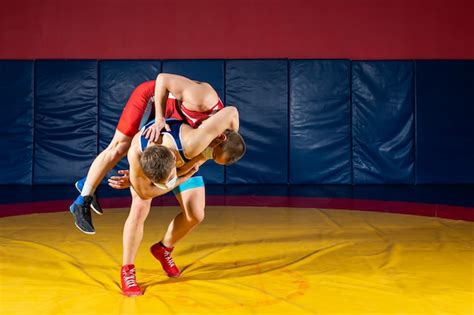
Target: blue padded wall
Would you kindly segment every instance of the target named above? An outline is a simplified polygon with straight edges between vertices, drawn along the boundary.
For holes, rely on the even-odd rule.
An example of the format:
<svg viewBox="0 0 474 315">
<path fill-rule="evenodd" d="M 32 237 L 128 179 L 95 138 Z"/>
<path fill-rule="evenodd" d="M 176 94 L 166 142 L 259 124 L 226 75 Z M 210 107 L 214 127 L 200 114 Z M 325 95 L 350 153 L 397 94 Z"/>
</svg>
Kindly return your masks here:
<svg viewBox="0 0 474 315">
<path fill-rule="evenodd" d="M 133 91 L 140 83 L 150 80 L 155 80 L 157 75 L 161 72 L 161 61 L 99 61 L 99 152 L 103 151 L 109 144 L 113 137 L 123 109 Z M 113 173 L 120 169 L 128 169 L 128 162 L 125 157 L 114 169 Z"/>
<path fill-rule="evenodd" d="M 163 72 L 176 74 L 185 76 L 191 79 L 209 83 L 216 91 L 223 102 L 225 103 L 224 86 L 224 71 L 225 65 L 223 60 L 170 60 L 163 62 Z M 200 167 L 199 173 L 204 177 L 206 183 L 213 184 L 224 184 L 224 167 L 210 161 Z"/>
<path fill-rule="evenodd" d="M 290 149 L 290 167 L 289 180 L 291 184 L 351 184 L 351 128 L 350 105 L 350 60 L 295 60 L 290 62 L 290 86 L 289 90 L 290 100 L 290 137 L 289 141 Z"/>
<path fill-rule="evenodd" d="M 24 61 L 0 60 L 0 92 L 2 96 L 0 115 L 3 130 L 0 134 L 0 144 L 4 149 L 0 155 L 2 170 L 0 184 L 68 184 L 85 175 L 94 157 L 109 144 L 124 106 L 134 88 L 143 81 L 152 80 L 162 71 L 180 74 L 212 84 L 226 104 L 236 105 L 240 110 L 241 130 L 248 147 L 247 154 L 240 162 L 225 169 L 216 165 L 205 165 L 201 170 L 207 183 L 252 184 L 361 184 L 400 183 L 437 184 L 474 183 L 474 61 L 362 61 L 328 60 L 237 60 L 98 61 L 68 61 L 62 60 Z M 127 162 L 123 159 L 118 168 L 128 168 Z"/>
<path fill-rule="evenodd" d="M 81 176 L 83 176 L 97 153 L 97 61 L 37 61 L 35 73 L 35 146 L 34 176 L 33 181 L 36 184 L 61 184 L 72 183 Z"/>
<path fill-rule="evenodd" d="M 407 61 L 381 61 L 363 62 L 352 62 L 352 84 L 353 164 L 353 184 L 401 183 L 414 183 L 414 104 L 413 81 L 413 62 Z"/>
<path fill-rule="evenodd" d="M 416 182 L 421 184 L 426 183 L 474 183 L 474 61 L 416 61 L 416 160 L 417 169 L 416 176 Z"/>
<path fill-rule="evenodd" d="M 247 154 L 237 163 L 226 168 L 226 183 L 267 183 L 271 184 L 288 182 L 288 60 L 233 60 L 226 62 L 226 101 L 228 105 L 235 105 L 239 110 L 240 115 L 241 133 L 247 143 Z"/>
<path fill-rule="evenodd" d="M 0 93 L 2 100 L 0 108 L 0 124 L 2 128 L 0 135 L 0 142 L 1 146 L 0 155 L 0 167 L 2 171 L 0 174 L 0 184 L 32 184 L 33 145 L 33 75 L 34 65 L 32 61 L 0 61 Z"/>
</svg>

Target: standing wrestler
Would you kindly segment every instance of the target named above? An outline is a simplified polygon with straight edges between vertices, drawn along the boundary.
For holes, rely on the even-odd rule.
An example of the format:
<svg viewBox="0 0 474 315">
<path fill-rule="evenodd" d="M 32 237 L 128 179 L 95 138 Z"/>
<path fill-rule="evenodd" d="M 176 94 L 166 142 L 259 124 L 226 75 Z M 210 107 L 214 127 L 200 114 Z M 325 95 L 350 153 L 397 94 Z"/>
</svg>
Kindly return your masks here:
<svg viewBox="0 0 474 315">
<path fill-rule="evenodd" d="M 182 120 L 194 128 L 198 127 L 203 121 L 224 107 L 215 90 L 207 83 L 193 81 L 182 76 L 163 73 L 157 76 L 156 81 L 148 81 L 139 85 L 133 92 L 123 111 L 113 138 L 109 146 L 96 157 L 91 166 L 86 177 L 75 183 L 80 194 L 69 208 L 75 218 L 90 216 L 90 207 L 98 214 L 102 214 L 102 210 L 95 197 L 95 190 L 105 176 L 127 153 L 133 137 L 146 122 L 154 104 L 155 118 L 155 123 L 146 130 L 145 137 L 152 141 L 157 141 L 160 135 L 160 131 L 165 127 L 165 117 L 170 117 Z M 94 230 L 90 228 L 77 227 L 86 234 L 95 234 Z"/>
<path fill-rule="evenodd" d="M 182 211 L 171 222 L 161 241 L 151 247 L 151 251 L 154 257 L 158 259 L 166 273 L 171 277 L 177 277 L 180 273 L 171 256 L 174 245 L 204 219 L 205 197 L 204 182 L 201 176 L 194 176 L 195 169 L 209 159 L 213 159 L 216 163 L 226 165 L 234 163 L 245 154 L 245 145 L 241 136 L 236 132 L 239 127 L 238 112 L 235 107 L 226 107 L 208 120 L 201 126 L 195 129 L 177 120 L 169 119 L 170 131 L 162 131 L 158 141 L 153 143 L 143 136 L 151 123 L 145 126 L 141 132 L 135 136 L 128 154 L 132 200 L 130 212 L 124 227 L 123 242 L 123 264 L 121 272 L 122 293 L 128 296 L 141 295 L 142 291 L 136 281 L 134 260 L 143 236 L 144 222 L 150 210 L 152 199 L 172 190 L 180 204 Z M 117 184 L 110 185 L 116 188 Z M 210 148 L 213 143 L 215 147 Z"/>
</svg>

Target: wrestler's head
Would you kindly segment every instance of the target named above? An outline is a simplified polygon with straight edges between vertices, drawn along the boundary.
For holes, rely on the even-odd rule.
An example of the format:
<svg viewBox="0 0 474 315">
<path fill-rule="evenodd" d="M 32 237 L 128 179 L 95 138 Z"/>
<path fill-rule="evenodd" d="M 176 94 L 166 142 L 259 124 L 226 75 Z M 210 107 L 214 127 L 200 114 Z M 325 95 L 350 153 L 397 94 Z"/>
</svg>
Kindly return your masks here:
<svg viewBox="0 0 474 315">
<path fill-rule="evenodd" d="M 232 164 L 236 162 L 242 158 L 246 151 L 246 146 L 244 141 L 242 137 L 239 133 L 232 131 L 226 130 L 223 134 L 216 139 L 218 143 L 213 150 L 213 158 L 216 163 L 222 165 L 228 165 Z"/>
<path fill-rule="evenodd" d="M 168 183 L 173 181 L 176 177 L 176 158 L 173 152 L 168 148 L 161 145 L 149 146 L 146 150 L 145 150 L 140 158 L 140 164 L 144 175 L 148 177 L 152 182 L 161 188 L 161 184 L 166 187 Z"/>
</svg>

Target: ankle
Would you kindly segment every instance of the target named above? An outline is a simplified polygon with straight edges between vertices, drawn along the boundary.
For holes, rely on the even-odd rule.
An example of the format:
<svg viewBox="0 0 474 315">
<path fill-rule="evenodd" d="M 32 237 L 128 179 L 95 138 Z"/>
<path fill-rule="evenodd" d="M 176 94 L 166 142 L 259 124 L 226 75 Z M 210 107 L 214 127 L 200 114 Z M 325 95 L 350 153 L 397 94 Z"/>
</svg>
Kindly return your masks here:
<svg viewBox="0 0 474 315">
<path fill-rule="evenodd" d="M 132 263 L 128 263 L 130 264 L 123 264 L 122 267 L 123 268 L 127 267 L 132 268 L 136 266 Z"/>
<path fill-rule="evenodd" d="M 171 251 L 175 248 L 172 246 L 168 246 L 164 243 L 162 242 L 164 241 L 160 241 L 158 244 L 163 248 L 169 251 Z"/>
<path fill-rule="evenodd" d="M 92 185 L 84 184 L 83 188 L 82 189 L 81 196 L 84 196 L 93 195 L 93 194 L 95 190 L 93 186 Z"/>
</svg>

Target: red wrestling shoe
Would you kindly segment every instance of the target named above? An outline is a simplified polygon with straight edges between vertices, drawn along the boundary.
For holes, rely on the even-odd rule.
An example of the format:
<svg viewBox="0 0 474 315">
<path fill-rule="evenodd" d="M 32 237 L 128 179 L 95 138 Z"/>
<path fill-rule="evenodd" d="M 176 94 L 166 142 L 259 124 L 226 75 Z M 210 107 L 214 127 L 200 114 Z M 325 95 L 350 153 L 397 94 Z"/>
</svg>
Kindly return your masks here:
<svg viewBox="0 0 474 315">
<path fill-rule="evenodd" d="M 135 271 L 135 266 L 132 264 L 128 264 L 130 265 L 126 265 L 122 266 L 121 271 L 121 277 L 122 293 L 127 296 L 131 297 L 134 296 L 138 296 L 143 294 L 142 290 L 139 287 L 136 280 Z"/>
<path fill-rule="evenodd" d="M 180 272 L 173 260 L 171 256 L 171 252 L 172 252 L 174 248 L 170 248 L 166 247 L 160 242 L 155 244 L 150 248 L 150 250 L 152 254 L 156 259 L 160 261 L 162 267 L 169 277 L 178 277 L 180 276 Z"/>
</svg>

